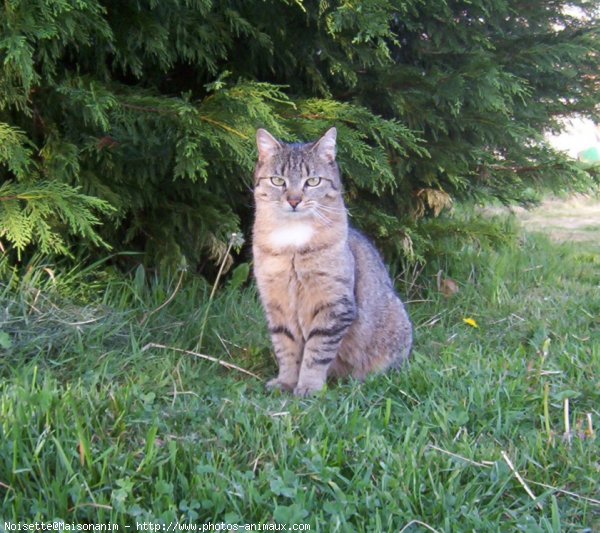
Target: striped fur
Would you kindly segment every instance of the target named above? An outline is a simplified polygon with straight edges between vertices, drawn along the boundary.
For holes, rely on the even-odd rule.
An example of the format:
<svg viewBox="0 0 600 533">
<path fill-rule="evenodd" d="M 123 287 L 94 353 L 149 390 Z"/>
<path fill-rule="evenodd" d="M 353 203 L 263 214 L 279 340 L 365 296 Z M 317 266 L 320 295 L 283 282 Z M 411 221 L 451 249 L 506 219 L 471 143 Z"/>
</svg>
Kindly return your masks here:
<svg viewBox="0 0 600 533">
<path fill-rule="evenodd" d="M 337 131 L 333 128 L 315 143 L 287 145 L 278 141 L 263 129 L 256 132 L 259 155 L 255 173 L 255 193 L 256 213 L 253 238 L 254 269 L 259 291 L 266 313 L 279 368 L 279 375 L 268 383 L 269 387 L 292 391 L 300 397 L 321 390 L 328 376 L 364 378 L 368 373 L 382 371 L 399 364 L 408 357 L 412 342 L 412 326 L 402 303 L 393 290 L 392 283 L 377 251 L 363 235 L 348 226 L 339 172 L 335 159 Z"/>
</svg>

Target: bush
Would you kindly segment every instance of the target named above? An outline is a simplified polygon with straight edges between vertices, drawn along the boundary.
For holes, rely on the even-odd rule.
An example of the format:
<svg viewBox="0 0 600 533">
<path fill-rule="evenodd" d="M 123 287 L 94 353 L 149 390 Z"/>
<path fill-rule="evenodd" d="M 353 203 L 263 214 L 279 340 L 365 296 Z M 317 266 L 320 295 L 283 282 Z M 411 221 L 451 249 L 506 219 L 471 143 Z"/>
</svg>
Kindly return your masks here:
<svg viewBox="0 0 600 533">
<path fill-rule="evenodd" d="M 265 127 L 284 140 L 312 140 L 332 125 L 339 127 L 339 157 L 355 222 L 378 239 L 388 255 L 421 252 L 415 220 L 445 210 L 456 197 L 495 197 L 506 202 L 523 199 L 532 186 L 588 187 L 591 177 L 549 149 L 540 138 L 542 129 L 557 127 L 556 118 L 575 111 L 594 118 L 600 92 L 597 87 L 598 26 L 591 3 L 576 0 L 577 15 L 562 2 L 457 2 L 372 0 L 368 2 L 280 0 L 221 1 L 189 0 L 124 2 L 91 0 L 13 0 L 0 6 L 0 235 L 11 262 L 37 249 L 92 257 L 106 253 L 99 246 L 145 252 L 145 263 L 171 268 L 185 261 L 200 270 L 222 258 L 231 231 L 248 231 L 252 216 L 250 191 L 256 127 Z"/>
</svg>

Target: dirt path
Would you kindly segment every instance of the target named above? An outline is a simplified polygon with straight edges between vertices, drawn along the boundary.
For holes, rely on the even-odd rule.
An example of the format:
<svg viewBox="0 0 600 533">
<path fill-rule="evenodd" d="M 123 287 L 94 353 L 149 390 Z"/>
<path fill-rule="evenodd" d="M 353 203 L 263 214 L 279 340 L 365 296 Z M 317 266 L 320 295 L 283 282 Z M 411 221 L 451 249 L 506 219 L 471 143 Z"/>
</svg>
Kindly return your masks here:
<svg viewBox="0 0 600 533">
<path fill-rule="evenodd" d="M 527 231 L 547 233 L 556 242 L 564 242 L 568 241 L 590 245 L 600 251 L 600 198 L 593 198 L 582 196 L 577 196 L 567 199 L 550 199 L 545 201 L 539 206 L 530 210 L 519 208 L 512 209 Z"/>
</svg>

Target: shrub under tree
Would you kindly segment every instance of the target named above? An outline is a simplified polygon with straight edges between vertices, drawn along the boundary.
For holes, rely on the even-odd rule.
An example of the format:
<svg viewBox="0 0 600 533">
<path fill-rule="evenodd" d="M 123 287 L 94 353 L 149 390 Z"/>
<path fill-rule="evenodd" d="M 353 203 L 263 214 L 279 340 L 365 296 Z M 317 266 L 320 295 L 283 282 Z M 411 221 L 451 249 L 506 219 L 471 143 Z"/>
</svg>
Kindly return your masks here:
<svg viewBox="0 0 600 533">
<path fill-rule="evenodd" d="M 542 130 L 558 127 L 557 119 L 575 112 L 598 119 L 600 44 L 596 2 L 385 0 L 348 1 L 270 0 L 187 0 L 122 2 L 117 0 L 6 0 L 0 8 L 0 236 L 4 257 L 12 262 L 35 251 L 88 255 L 106 254 L 105 248 L 144 251 L 147 263 L 173 267 L 185 259 L 196 267 L 221 258 L 231 231 L 247 231 L 252 217 L 251 194 L 255 128 L 265 127 L 283 140 L 313 140 L 333 124 L 339 128 L 339 156 L 354 222 L 379 239 L 389 255 L 421 250 L 427 238 L 414 229 L 419 218 L 440 213 L 454 198 L 483 197 L 522 202 L 536 185 L 568 188 L 589 186 L 590 176 L 543 144 Z"/>
</svg>

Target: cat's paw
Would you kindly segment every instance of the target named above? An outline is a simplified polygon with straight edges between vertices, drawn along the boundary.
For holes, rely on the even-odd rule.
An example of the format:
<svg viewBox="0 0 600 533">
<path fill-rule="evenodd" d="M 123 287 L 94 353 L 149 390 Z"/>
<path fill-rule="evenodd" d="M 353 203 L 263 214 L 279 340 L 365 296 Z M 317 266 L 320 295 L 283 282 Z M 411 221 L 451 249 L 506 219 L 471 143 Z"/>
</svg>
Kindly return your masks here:
<svg viewBox="0 0 600 533">
<path fill-rule="evenodd" d="M 307 385 L 298 385 L 293 389 L 293 394 L 298 397 L 308 397 L 314 395 L 319 392 L 322 388 L 322 386 L 319 387 Z"/>
<path fill-rule="evenodd" d="M 274 378 L 266 383 L 266 388 L 270 390 L 279 390 L 289 392 L 293 392 L 295 385 L 294 383 L 288 383 L 277 378 Z"/>
</svg>

